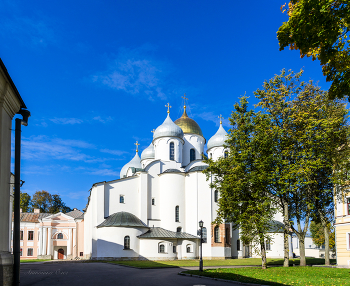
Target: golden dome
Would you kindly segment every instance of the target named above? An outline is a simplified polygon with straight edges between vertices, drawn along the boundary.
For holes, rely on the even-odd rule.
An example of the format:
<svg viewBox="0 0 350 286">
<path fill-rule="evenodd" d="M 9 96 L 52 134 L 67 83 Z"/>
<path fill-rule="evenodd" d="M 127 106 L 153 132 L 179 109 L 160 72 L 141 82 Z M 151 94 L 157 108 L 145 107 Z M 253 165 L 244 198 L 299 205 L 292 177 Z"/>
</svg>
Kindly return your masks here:
<svg viewBox="0 0 350 286">
<path fill-rule="evenodd" d="M 174 122 L 177 125 L 182 129 L 185 134 L 187 133 L 196 134 L 201 136 L 204 138 L 200 127 L 199 126 L 193 119 L 189 118 L 186 112 L 186 107 L 185 107 L 183 115 L 178 119 Z"/>
</svg>

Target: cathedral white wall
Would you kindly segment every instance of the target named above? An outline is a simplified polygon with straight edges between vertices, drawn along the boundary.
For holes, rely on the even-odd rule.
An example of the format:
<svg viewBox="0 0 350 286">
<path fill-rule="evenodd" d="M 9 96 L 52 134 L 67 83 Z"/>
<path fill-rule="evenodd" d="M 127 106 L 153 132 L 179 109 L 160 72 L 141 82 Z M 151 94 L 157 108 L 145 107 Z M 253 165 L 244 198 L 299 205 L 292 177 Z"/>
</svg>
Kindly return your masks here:
<svg viewBox="0 0 350 286">
<path fill-rule="evenodd" d="M 151 260 L 172 260 L 176 259 L 177 255 L 177 253 L 173 253 L 173 246 L 177 244 L 176 239 L 169 239 L 165 240 L 159 239 L 139 239 L 140 243 L 140 254 L 141 252 L 143 258 Z M 165 252 L 160 254 L 159 249 L 160 244 L 163 244 L 165 247 Z"/>
<path fill-rule="evenodd" d="M 215 161 L 221 157 L 224 157 L 224 153 L 225 151 L 224 147 L 212 147 L 212 148 L 207 150 L 208 157 L 213 159 Z"/>
<path fill-rule="evenodd" d="M 172 231 L 176 232 L 177 227 L 182 227 L 183 230 L 186 229 L 186 224 L 185 217 L 186 219 L 184 190 L 185 188 L 185 178 L 184 174 L 174 173 L 166 173 L 159 176 L 159 183 L 160 209 L 161 227 Z M 179 222 L 175 222 L 175 207 L 179 205 Z"/>
<path fill-rule="evenodd" d="M 115 181 L 109 184 L 109 215 L 115 213 L 124 211 L 125 212 L 129 212 L 135 215 L 140 218 L 141 212 L 140 214 L 139 195 L 139 184 L 140 176 L 134 176 Z M 124 203 L 120 203 L 120 195 L 124 196 Z M 148 223 L 145 220 L 144 223 Z"/>
<path fill-rule="evenodd" d="M 89 204 L 84 214 L 84 254 L 85 258 L 89 259 L 91 257 L 92 251 L 92 233 L 91 231 L 92 227 L 92 215 L 91 217 L 92 212 L 91 208 L 91 204 Z"/>
<path fill-rule="evenodd" d="M 193 149 L 195 150 L 195 159 L 201 159 L 201 155 L 204 151 L 205 139 L 202 137 L 198 135 L 192 134 L 184 134 L 184 142 L 183 151 L 182 162 L 182 166 L 187 166 L 190 162 L 190 150 Z"/>
<path fill-rule="evenodd" d="M 139 257 L 140 251 L 139 239 L 136 236 L 140 235 L 148 230 L 145 228 L 117 227 L 103 227 L 97 229 L 98 236 L 97 245 L 97 254 L 92 258 L 120 258 L 135 257 Z M 124 248 L 124 239 L 125 235 L 130 237 L 130 249 L 126 250 Z"/>
<path fill-rule="evenodd" d="M 182 139 L 175 137 L 162 137 L 153 141 L 154 146 L 155 150 L 155 160 L 162 160 L 169 161 L 170 159 L 170 143 L 173 142 L 174 144 L 174 161 L 180 163 L 182 163 L 182 155 L 183 145 L 184 141 Z"/>
</svg>

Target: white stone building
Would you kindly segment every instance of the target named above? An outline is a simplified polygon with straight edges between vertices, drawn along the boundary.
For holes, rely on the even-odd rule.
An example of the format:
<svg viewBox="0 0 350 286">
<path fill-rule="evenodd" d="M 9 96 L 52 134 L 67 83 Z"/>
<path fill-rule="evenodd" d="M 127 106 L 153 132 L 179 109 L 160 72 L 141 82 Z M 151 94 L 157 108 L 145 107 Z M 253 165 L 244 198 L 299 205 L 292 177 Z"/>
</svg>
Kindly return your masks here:
<svg viewBox="0 0 350 286">
<path fill-rule="evenodd" d="M 211 224 L 216 219 L 218 192 L 210 188 L 205 176 L 202 172 L 207 166 L 202 159 L 206 141 L 198 124 L 186 115 L 186 105 L 183 115 L 173 123 L 170 117 L 169 112 L 163 123 L 155 130 L 152 142 L 142 153 L 140 158 L 137 151 L 133 159 L 122 168 L 120 174 L 120 179 L 106 182 L 93 183 L 84 216 L 84 250 L 85 258 L 100 259 L 147 259 L 151 260 L 166 259 L 193 259 L 199 257 L 199 247 L 198 224 L 201 219 L 204 223 L 204 229 L 203 257 L 207 259 L 222 258 L 233 258 L 254 256 L 249 246 L 243 246 L 239 238 L 239 231 L 232 229 L 231 223 L 226 223 L 216 226 Z M 224 143 L 227 135 L 220 121 L 220 126 L 216 134 L 210 138 L 207 144 L 207 154 L 214 160 L 225 155 Z M 283 235 L 277 232 L 268 252 L 268 257 L 283 257 Z"/>
</svg>

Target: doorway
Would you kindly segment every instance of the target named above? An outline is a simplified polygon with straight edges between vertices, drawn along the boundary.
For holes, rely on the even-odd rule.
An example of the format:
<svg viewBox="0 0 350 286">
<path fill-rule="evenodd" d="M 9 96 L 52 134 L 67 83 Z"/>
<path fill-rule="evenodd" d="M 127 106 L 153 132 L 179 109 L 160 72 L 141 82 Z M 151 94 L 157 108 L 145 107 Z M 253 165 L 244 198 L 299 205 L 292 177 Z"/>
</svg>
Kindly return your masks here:
<svg viewBox="0 0 350 286">
<path fill-rule="evenodd" d="M 58 259 L 64 259 L 64 251 L 61 247 L 59 250 L 58 248 Z"/>
</svg>

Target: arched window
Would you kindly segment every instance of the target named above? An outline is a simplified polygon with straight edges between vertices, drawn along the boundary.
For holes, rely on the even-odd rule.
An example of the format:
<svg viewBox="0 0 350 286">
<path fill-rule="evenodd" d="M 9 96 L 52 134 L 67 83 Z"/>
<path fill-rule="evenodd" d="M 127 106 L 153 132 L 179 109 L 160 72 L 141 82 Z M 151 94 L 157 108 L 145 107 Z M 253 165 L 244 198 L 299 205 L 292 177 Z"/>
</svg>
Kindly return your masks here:
<svg viewBox="0 0 350 286">
<path fill-rule="evenodd" d="M 219 234 L 220 236 L 219 230 L 219 226 L 216 226 L 214 229 L 214 242 L 218 243 L 219 241 L 220 243 L 220 238 Z"/>
<path fill-rule="evenodd" d="M 240 241 L 238 238 L 237 243 L 237 251 L 240 251 Z"/>
<path fill-rule="evenodd" d="M 225 231 L 225 240 L 226 244 L 230 244 L 230 235 L 229 228 L 226 228 Z"/>
<path fill-rule="evenodd" d="M 266 250 L 269 251 L 271 250 L 271 241 L 272 240 L 268 239 L 266 241 Z"/>
<path fill-rule="evenodd" d="M 124 196 L 122 195 L 120 195 L 120 203 L 124 203 Z"/>
<path fill-rule="evenodd" d="M 165 248 L 164 244 L 160 244 L 159 248 L 159 252 L 162 253 L 164 253 L 165 252 Z"/>
<path fill-rule="evenodd" d="M 214 202 L 218 202 L 218 192 L 216 189 L 214 192 Z"/>
<path fill-rule="evenodd" d="M 182 230 L 181 226 L 180 228 L 179 226 L 177 229 L 177 232 L 181 232 Z"/>
<path fill-rule="evenodd" d="M 206 227 L 203 227 L 202 230 L 202 243 L 207 243 L 207 231 Z"/>
<path fill-rule="evenodd" d="M 190 162 L 194 161 L 195 159 L 195 150 L 194 149 L 190 149 Z"/>
<path fill-rule="evenodd" d="M 155 198 L 152 198 L 152 205 L 155 205 Z"/>
<path fill-rule="evenodd" d="M 169 149 L 170 147 L 169 153 L 170 151 L 170 160 L 174 160 L 174 143 L 172 142 L 171 141 L 170 145 Z"/>
<path fill-rule="evenodd" d="M 228 156 L 228 151 L 225 151 L 224 154 L 224 158 L 227 158 Z"/>
<path fill-rule="evenodd" d="M 57 238 L 58 239 L 63 239 L 63 234 L 62 233 L 58 233 Z"/>
<path fill-rule="evenodd" d="M 210 153 L 209 156 L 210 159 L 212 159 L 212 153 Z"/>
<path fill-rule="evenodd" d="M 175 209 L 175 222 L 179 222 L 179 206 L 176 206 Z"/>
<path fill-rule="evenodd" d="M 187 246 L 187 253 L 190 253 L 191 251 L 191 247 L 189 246 Z"/>
<path fill-rule="evenodd" d="M 130 237 L 129 236 L 125 236 L 124 239 L 124 249 L 130 249 Z"/>
</svg>

